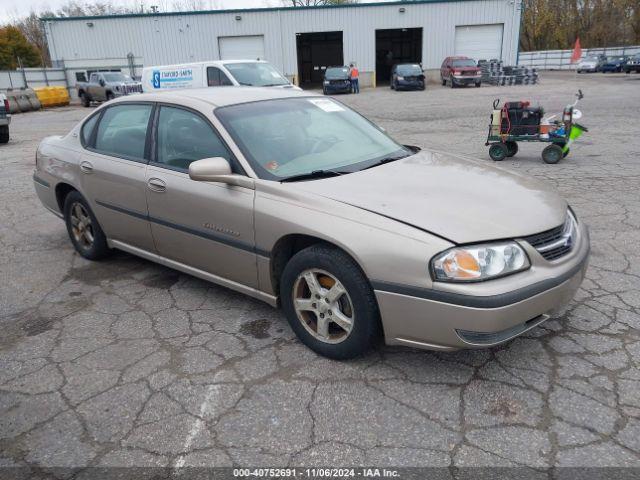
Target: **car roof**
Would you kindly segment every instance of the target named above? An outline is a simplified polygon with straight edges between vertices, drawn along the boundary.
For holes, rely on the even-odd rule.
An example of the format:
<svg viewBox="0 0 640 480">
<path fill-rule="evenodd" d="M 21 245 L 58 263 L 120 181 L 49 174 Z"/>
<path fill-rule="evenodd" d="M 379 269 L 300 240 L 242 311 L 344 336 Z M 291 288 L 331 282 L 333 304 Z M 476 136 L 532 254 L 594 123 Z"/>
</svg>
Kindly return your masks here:
<svg viewBox="0 0 640 480">
<path fill-rule="evenodd" d="M 291 88 L 257 87 L 232 86 L 185 89 L 165 90 L 140 94 L 124 96 L 117 99 L 113 102 L 128 102 L 145 101 L 179 103 L 188 106 L 192 103 L 207 103 L 215 107 L 219 107 L 237 104 L 274 99 L 319 96 L 318 94 L 298 90 Z"/>
<path fill-rule="evenodd" d="M 149 66 L 143 68 L 147 69 L 168 68 L 184 67 L 186 66 L 205 65 L 209 65 L 218 66 L 230 63 L 268 63 L 267 61 L 263 60 L 237 59 L 230 59 L 226 60 L 215 60 L 195 62 L 191 62 L 178 64 L 156 65 Z"/>
</svg>

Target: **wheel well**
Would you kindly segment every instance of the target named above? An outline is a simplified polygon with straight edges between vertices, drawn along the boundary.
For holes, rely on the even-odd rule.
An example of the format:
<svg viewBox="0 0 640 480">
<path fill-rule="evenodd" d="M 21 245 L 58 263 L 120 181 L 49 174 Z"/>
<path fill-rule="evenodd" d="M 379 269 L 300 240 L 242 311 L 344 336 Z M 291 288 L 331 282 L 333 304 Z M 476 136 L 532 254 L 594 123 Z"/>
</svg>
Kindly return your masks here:
<svg viewBox="0 0 640 480">
<path fill-rule="evenodd" d="M 309 235 L 299 234 L 291 234 L 283 237 L 277 241 L 272 250 L 271 255 L 271 278 L 274 294 L 279 297 L 280 289 L 280 279 L 286 265 L 293 256 L 300 251 L 310 246 L 317 244 L 323 244 L 343 251 L 345 250 L 336 245 L 323 239 Z"/>
<path fill-rule="evenodd" d="M 55 191 L 56 197 L 60 212 L 63 212 L 65 199 L 70 192 L 77 190 L 72 186 L 65 183 L 60 183 L 56 186 Z"/>
</svg>

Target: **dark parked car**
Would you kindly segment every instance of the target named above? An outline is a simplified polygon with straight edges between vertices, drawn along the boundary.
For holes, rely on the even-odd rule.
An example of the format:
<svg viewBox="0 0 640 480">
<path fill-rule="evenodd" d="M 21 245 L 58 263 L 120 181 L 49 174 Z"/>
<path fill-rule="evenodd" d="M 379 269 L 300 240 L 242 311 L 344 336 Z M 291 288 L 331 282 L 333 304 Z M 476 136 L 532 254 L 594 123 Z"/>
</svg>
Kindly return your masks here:
<svg viewBox="0 0 640 480">
<path fill-rule="evenodd" d="M 481 70 L 473 59 L 462 56 L 446 57 L 442 64 L 440 73 L 443 87 L 448 82 L 452 88 L 458 86 L 474 84 L 477 88 L 481 86 Z"/>
<path fill-rule="evenodd" d="M 323 82 L 323 93 L 326 95 L 336 93 L 351 93 L 350 70 L 348 66 L 336 66 L 332 67 L 329 67 L 325 70 Z"/>
<path fill-rule="evenodd" d="M 628 57 L 624 56 L 617 56 L 613 57 L 608 57 L 606 61 L 602 64 L 601 69 L 602 73 L 611 72 L 622 72 L 622 71 L 628 60 Z"/>
<path fill-rule="evenodd" d="M 627 74 L 632 72 L 633 71 L 637 72 L 635 73 L 640 73 L 640 54 L 636 54 L 635 56 L 629 58 L 625 65 L 624 66 L 624 70 Z"/>
<path fill-rule="evenodd" d="M 426 85 L 424 72 L 419 64 L 413 63 L 406 64 L 398 64 L 393 67 L 391 73 L 391 77 L 390 88 L 397 90 L 414 90 L 412 89 L 424 90 Z"/>
</svg>

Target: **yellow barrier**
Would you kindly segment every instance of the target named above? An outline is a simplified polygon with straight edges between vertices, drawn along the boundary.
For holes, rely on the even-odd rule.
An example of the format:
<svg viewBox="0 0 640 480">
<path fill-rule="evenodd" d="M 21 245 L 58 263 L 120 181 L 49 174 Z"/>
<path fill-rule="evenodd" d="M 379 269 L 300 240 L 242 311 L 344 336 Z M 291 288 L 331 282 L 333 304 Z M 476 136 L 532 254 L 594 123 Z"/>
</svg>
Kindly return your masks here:
<svg viewBox="0 0 640 480">
<path fill-rule="evenodd" d="M 68 105 L 71 102 L 67 88 L 62 86 L 54 86 L 52 87 L 40 87 L 33 89 L 41 103 L 43 108 Z"/>
</svg>

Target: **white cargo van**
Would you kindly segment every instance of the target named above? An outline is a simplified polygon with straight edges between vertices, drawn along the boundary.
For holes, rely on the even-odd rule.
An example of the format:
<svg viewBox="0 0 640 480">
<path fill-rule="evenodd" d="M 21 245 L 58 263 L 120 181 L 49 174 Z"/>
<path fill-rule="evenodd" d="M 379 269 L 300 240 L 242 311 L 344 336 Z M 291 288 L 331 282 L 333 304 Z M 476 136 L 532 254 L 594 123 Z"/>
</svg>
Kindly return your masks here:
<svg viewBox="0 0 640 480">
<path fill-rule="evenodd" d="M 268 62 L 257 60 L 223 60 L 172 65 L 147 67 L 143 68 L 142 87 L 144 92 L 150 92 L 167 89 L 175 89 L 196 88 L 220 86 L 256 86 L 300 89 L 293 84 Z"/>
</svg>

